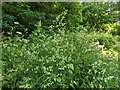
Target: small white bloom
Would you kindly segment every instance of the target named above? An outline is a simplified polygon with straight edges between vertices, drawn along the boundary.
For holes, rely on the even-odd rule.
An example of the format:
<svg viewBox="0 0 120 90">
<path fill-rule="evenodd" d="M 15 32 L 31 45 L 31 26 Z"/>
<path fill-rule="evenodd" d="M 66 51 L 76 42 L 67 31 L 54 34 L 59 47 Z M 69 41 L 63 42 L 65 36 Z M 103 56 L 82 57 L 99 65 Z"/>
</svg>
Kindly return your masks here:
<svg viewBox="0 0 120 90">
<path fill-rule="evenodd" d="M 18 31 L 15 33 L 19 34 L 23 34 L 21 32 Z"/>
<path fill-rule="evenodd" d="M 14 24 L 19 24 L 18 20 L 17 22 L 14 22 Z"/>
</svg>

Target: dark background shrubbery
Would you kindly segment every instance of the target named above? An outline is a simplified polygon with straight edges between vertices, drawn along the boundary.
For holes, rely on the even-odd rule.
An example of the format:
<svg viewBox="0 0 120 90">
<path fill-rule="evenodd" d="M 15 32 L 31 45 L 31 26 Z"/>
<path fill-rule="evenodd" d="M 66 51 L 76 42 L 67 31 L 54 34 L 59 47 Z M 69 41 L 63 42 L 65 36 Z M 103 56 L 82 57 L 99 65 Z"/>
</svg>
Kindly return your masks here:
<svg viewBox="0 0 120 90">
<path fill-rule="evenodd" d="M 88 31 L 93 31 L 94 28 L 94 30 L 98 31 L 103 30 L 104 32 L 104 27 L 101 25 L 105 24 L 114 23 L 117 19 L 117 12 L 116 14 L 117 8 L 118 8 L 116 4 L 111 2 L 101 3 L 83 3 L 81 4 L 77 2 L 76 3 L 68 2 L 55 2 L 50 3 L 48 2 L 19 2 L 21 3 L 13 2 L 8 2 L 10 3 L 5 2 L 3 3 L 2 4 L 2 22 L 3 24 L 2 29 L 5 35 L 9 35 L 8 33 L 13 33 L 10 35 L 14 36 L 15 36 L 17 31 L 22 32 L 23 36 L 28 37 L 28 35 L 32 33 L 36 28 L 36 24 L 41 21 L 41 27 L 44 28 L 48 29 L 48 28 L 52 23 L 53 25 L 53 19 L 54 21 L 56 17 L 64 11 L 67 10 L 67 13 L 64 15 L 60 16 L 60 18 L 64 16 L 64 18 L 62 21 L 65 25 L 66 30 L 71 31 L 81 30 L 81 27 L 88 27 Z M 59 19 L 58 17 L 58 21 L 55 26 L 59 24 Z M 17 22 L 18 22 L 18 24 L 14 23 Z M 93 29 L 91 29 L 92 27 Z M 116 32 L 115 30 L 114 32 Z"/>
</svg>

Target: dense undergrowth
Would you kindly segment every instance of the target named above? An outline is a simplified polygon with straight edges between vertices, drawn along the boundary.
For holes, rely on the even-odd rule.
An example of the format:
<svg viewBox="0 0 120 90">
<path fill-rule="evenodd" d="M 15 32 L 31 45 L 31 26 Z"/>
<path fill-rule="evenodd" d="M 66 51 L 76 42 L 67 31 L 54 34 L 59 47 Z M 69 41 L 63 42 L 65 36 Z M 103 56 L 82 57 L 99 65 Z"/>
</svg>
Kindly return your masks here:
<svg viewBox="0 0 120 90">
<path fill-rule="evenodd" d="M 63 3 L 14 3 L 3 3 L 3 22 L 2 43 L 2 76 L 0 78 L 2 81 L 2 87 L 11 88 L 41 88 L 45 89 L 48 88 L 56 89 L 61 88 L 70 88 L 74 89 L 81 88 L 119 88 L 119 84 L 118 79 L 119 81 L 118 48 L 118 35 L 119 31 L 115 19 L 116 12 L 112 12 L 116 9 L 113 6 L 117 4 L 113 3 Z M 112 9 L 108 13 L 108 5 Z M 101 50 L 101 46 L 104 45 L 104 46 Z"/>
<path fill-rule="evenodd" d="M 27 39 L 19 38 L 21 37 L 16 37 L 12 39 L 7 40 L 3 42 L 3 83 L 4 87 L 14 87 L 35 88 L 66 88 L 71 88 L 69 87 L 76 88 L 106 88 L 104 87 L 110 88 L 110 87 L 114 88 L 119 87 L 117 82 L 118 78 L 118 63 L 117 57 L 113 58 L 112 54 L 106 55 L 102 55 L 99 51 L 94 48 L 96 47 L 90 47 L 90 43 L 94 42 L 95 37 L 99 39 L 101 39 L 101 35 L 105 36 L 105 35 L 101 33 L 89 34 L 88 35 L 82 32 L 72 33 L 73 32 L 66 33 L 63 31 L 61 31 L 61 34 L 55 34 L 52 36 L 45 35 L 40 33 L 36 32 Z M 115 41 L 111 41 L 112 45 L 117 44 L 117 40 Z M 107 46 L 108 41 L 102 41 L 106 44 Z M 110 37 L 104 38 L 103 36 L 104 39 L 109 40 Z"/>
</svg>

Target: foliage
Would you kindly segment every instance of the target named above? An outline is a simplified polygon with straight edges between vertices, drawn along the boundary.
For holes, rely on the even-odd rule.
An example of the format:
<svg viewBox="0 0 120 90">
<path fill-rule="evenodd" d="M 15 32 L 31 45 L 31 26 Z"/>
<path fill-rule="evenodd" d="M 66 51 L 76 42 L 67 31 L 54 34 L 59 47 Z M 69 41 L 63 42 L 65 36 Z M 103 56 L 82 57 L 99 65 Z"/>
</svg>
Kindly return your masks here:
<svg viewBox="0 0 120 90">
<path fill-rule="evenodd" d="M 107 24 L 114 23 L 117 18 L 117 13 L 114 11 L 117 11 L 117 5 L 115 3 L 111 2 L 105 2 L 107 3 L 103 2 L 99 2 L 89 3 L 91 2 L 87 3 L 86 2 L 82 4 L 82 9 L 83 21 L 83 25 L 86 26 L 90 26 L 90 28 L 92 28 L 96 30 L 96 31 L 100 31 L 98 30 L 100 29 L 104 31 L 104 25 L 102 28 L 99 26 L 102 26 L 102 24 Z"/>
<path fill-rule="evenodd" d="M 35 12 L 34 12 L 30 10 L 28 5 L 25 3 L 9 2 L 11 3 L 3 3 L 3 31 L 5 32 L 5 36 L 6 35 L 16 36 L 14 35 L 18 33 L 15 33 L 18 31 L 22 33 L 24 37 L 25 35 L 27 38 L 27 34 L 32 33 L 32 30 L 33 32 L 35 28 L 36 30 L 35 23 L 36 23 L 41 20 L 41 19 L 44 15 L 43 13 Z"/>
<path fill-rule="evenodd" d="M 50 88 L 54 89 L 61 88 L 70 88 L 74 89 L 81 88 L 119 88 L 118 77 L 119 70 L 118 63 L 118 56 L 117 52 L 118 48 L 117 46 L 118 42 L 119 26 L 116 22 L 115 24 L 117 8 L 115 7 L 116 3 L 84 3 L 75 2 L 77 3 L 65 2 L 67 3 L 61 2 L 55 2 L 51 3 L 45 2 L 36 2 L 32 3 L 28 2 L 3 2 L 3 15 L 2 19 L 3 21 L 3 25 L 2 30 L 3 28 L 2 45 L 2 78 L 0 78 L 3 82 L 2 86 L 4 87 L 13 88 L 17 87 L 22 88 Z M 103 50 L 97 49 L 99 45 L 104 45 Z M 96 41 L 99 41 L 99 44 L 95 45 Z"/>
<path fill-rule="evenodd" d="M 113 34 L 108 33 L 100 32 L 102 33 L 98 32 L 91 32 L 91 34 L 90 32 L 88 36 L 89 36 L 90 39 L 92 35 L 92 38 L 97 39 L 100 43 L 100 45 L 104 45 L 106 49 L 108 49 L 111 50 L 109 49 L 116 50 L 117 52 L 118 48 L 118 40 L 119 42 L 117 34 L 116 36 L 111 35 Z"/>
<path fill-rule="evenodd" d="M 15 36 L 15 35 L 17 31 L 22 32 L 22 34 L 27 37 L 29 37 L 26 35 L 32 34 L 30 33 L 36 29 L 36 26 L 35 26 L 40 20 L 42 24 L 43 29 L 49 26 L 53 23 L 53 21 L 56 17 L 57 16 L 64 11 L 67 10 L 68 12 L 66 16 L 64 21 L 66 24 L 66 28 L 68 28 L 72 30 L 72 27 L 74 27 L 74 29 L 77 23 L 77 25 L 77 26 L 81 24 L 78 24 L 77 22 L 81 20 L 79 20 L 81 17 L 80 8 L 81 8 L 79 3 L 43 3 L 45 2 L 41 3 L 33 3 L 27 2 L 29 3 L 22 2 L 24 3 L 12 2 L 8 3 L 4 2 L 2 7 L 3 17 L 3 28 L 2 26 L 5 35 L 7 36 L 8 34 L 6 33 L 15 32 L 11 34 L 13 35 L 11 36 Z M 15 22 L 19 22 L 18 23 L 16 26 Z M 72 24 L 76 22 L 74 25 Z"/>
<path fill-rule="evenodd" d="M 110 23 L 111 24 L 113 24 L 117 19 L 117 7 L 116 3 L 106 3 L 102 2 L 96 3 L 81 3 L 75 2 L 77 3 L 65 2 L 54 2 L 50 3 L 46 2 L 24 2 L 8 2 L 10 3 L 4 2 L 2 6 L 3 18 L 3 28 L 2 26 L 4 33 L 5 36 L 9 35 L 7 33 L 11 34 L 11 36 L 15 36 L 15 35 L 17 31 L 21 32 L 23 36 L 27 38 L 37 27 L 36 26 L 37 23 L 41 21 L 41 27 L 45 29 L 49 29 L 47 28 L 52 24 L 56 17 L 65 11 L 67 11 L 66 15 L 63 15 L 64 17 L 63 23 L 65 23 L 65 30 L 74 32 L 77 31 L 81 30 L 81 27 L 87 27 L 89 32 L 94 31 L 106 31 L 106 26 L 104 25 L 110 25 L 110 29 L 111 27 Z M 112 33 L 117 32 L 113 29 Z M 19 22 L 18 23 L 16 26 L 15 22 Z"/>
<path fill-rule="evenodd" d="M 109 23 L 111 24 L 105 24 L 101 25 L 101 30 L 100 31 L 104 30 L 102 31 L 106 33 L 110 33 L 114 35 L 115 35 L 119 34 L 117 32 L 117 23 L 112 23 L 114 24 Z"/>
<path fill-rule="evenodd" d="M 93 88 L 114 87 L 118 87 L 118 83 L 116 82 L 118 79 L 117 73 L 118 71 L 118 67 L 117 60 L 114 60 L 114 58 L 108 57 L 103 58 L 99 53 L 99 52 L 89 47 L 89 43 L 91 42 L 91 39 L 87 39 L 90 37 L 84 37 L 85 34 L 71 33 L 66 34 L 65 35 L 64 30 L 62 34 L 54 34 L 54 36 L 45 36 L 37 31 L 32 35 L 30 35 L 29 39 L 24 39 L 17 37 L 13 39 L 9 39 L 8 41 L 4 41 L 3 44 L 3 83 L 4 87 L 12 87 L 41 88 L 68 88 L 72 87 L 73 88 Z"/>
</svg>

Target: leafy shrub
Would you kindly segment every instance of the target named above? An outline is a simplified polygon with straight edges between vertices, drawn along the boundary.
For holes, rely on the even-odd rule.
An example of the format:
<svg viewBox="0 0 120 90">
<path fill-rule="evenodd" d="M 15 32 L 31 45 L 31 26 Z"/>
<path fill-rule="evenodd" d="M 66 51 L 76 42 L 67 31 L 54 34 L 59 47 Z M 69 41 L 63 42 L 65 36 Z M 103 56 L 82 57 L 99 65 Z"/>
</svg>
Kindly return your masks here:
<svg viewBox="0 0 120 90">
<path fill-rule="evenodd" d="M 9 36 L 8 35 L 13 37 L 14 36 L 18 33 L 16 33 L 17 31 L 21 32 L 24 37 L 28 37 L 28 35 L 32 33 L 32 30 L 33 32 L 36 28 L 35 24 L 39 22 L 40 20 L 44 18 L 44 13 L 30 10 L 29 7 L 30 7 L 27 3 L 23 2 L 8 2 L 10 3 L 4 2 L 2 6 L 2 14 L 3 18 L 2 16 L 3 27 L 2 25 L 3 32 L 5 36 Z M 17 25 L 16 23 L 17 21 Z"/>
<path fill-rule="evenodd" d="M 100 27 L 100 31 L 103 32 L 108 33 L 114 35 L 118 35 L 118 28 L 116 27 L 118 27 L 117 23 L 111 23 L 113 24 L 109 23 L 111 24 L 102 24 Z"/>
<path fill-rule="evenodd" d="M 65 34 L 64 31 L 61 31 L 61 34 L 55 34 L 52 36 L 47 36 L 38 32 L 38 30 L 33 33 L 35 34 L 30 35 L 28 39 L 23 39 L 19 37 L 14 38 L 7 41 L 3 41 L 3 58 L 2 56 L 3 62 L 3 87 L 15 87 L 34 88 L 32 87 L 39 88 L 59 88 L 57 87 L 66 88 L 70 88 L 68 87 L 77 88 L 91 88 L 95 87 L 99 88 L 108 87 L 118 87 L 118 83 L 117 82 L 118 78 L 117 74 L 118 70 L 117 68 L 118 66 L 117 61 L 110 57 L 103 58 L 97 51 L 91 48 L 89 48 L 89 44 L 91 41 L 88 36 L 85 36 L 85 34 L 73 33 L 69 33 Z"/>
<path fill-rule="evenodd" d="M 109 23 L 113 24 L 117 18 L 116 19 L 117 15 L 117 14 L 118 13 L 114 12 L 118 10 L 117 5 L 116 3 L 107 2 L 103 3 L 99 2 L 91 2 L 93 3 L 89 2 L 84 2 L 82 5 L 82 13 L 83 17 L 82 15 L 83 21 L 83 25 L 85 26 L 89 26 L 91 28 L 95 28 L 95 31 L 101 31 L 99 30 L 105 31 L 103 30 L 107 28 L 100 27 L 104 24 L 109 24 Z M 92 29 L 88 29 L 88 31 L 90 30 Z"/>
<path fill-rule="evenodd" d="M 105 45 L 105 48 L 110 49 L 116 50 L 117 52 L 118 48 L 118 36 L 117 35 L 115 36 L 111 35 L 113 34 L 99 32 L 92 32 L 87 35 L 90 39 L 91 37 L 91 41 L 93 38 L 93 42 L 95 38 L 96 39 L 100 42 L 100 45 Z"/>
<path fill-rule="evenodd" d="M 49 27 L 52 23 L 52 21 L 57 17 L 55 16 L 59 16 L 62 17 L 59 14 L 63 13 L 63 17 L 64 15 L 63 11 L 67 10 L 68 12 L 66 16 L 64 21 L 66 24 L 67 29 L 75 30 L 72 28 L 78 26 L 81 19 L 81 7 L 80 3 L 76 2 L 76 3 L 58 3 L 38 2 L 7 2 L 3 2 L 2 8 L 2 12 L 3 18 L 2 17 L 3 26 L 2 28 L 4 32 L 8 32 L 3 34 L 6 36 L 9 35 L 6 33 L 10 33 L 14 36 L 15 35 L 17 31 L 22 32 L 23 36 L 28 37 L 28 34 L 32 34 L 30 33 L 36 29 L 35 23 L 36 25 L 40 20 L 42 23 L 42 28 L 44 28 Z M 14 22 L 18 22 L 19 23 L 18 25 L 14 24 Z M 55 23 L 53 24 L 60 24 L 55 22 L 53 22 Z M 58 26 L 56 25 L 55 29 Z M 10 32 L 15 32 L 13 33 Z M 62 26 L 61 24 L 60 26 Z"/>
</svg>

